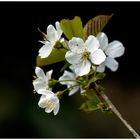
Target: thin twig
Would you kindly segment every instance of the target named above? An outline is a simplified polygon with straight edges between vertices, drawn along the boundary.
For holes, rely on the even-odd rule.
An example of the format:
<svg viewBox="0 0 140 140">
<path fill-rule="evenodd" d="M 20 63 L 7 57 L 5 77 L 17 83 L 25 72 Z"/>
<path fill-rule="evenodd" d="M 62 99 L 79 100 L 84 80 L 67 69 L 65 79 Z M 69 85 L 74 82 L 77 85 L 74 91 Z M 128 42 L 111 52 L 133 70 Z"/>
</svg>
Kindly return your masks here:
<svg viewBox="0 0 140 140">
<path fill-rule="evenodd" d="M 133 129 L 129 123 L 125 120 L 117 109 L 112 103 L 105 93 L 102 91 L 97 93 L 105 100 L 105 101 L 109 106 L 112 111 L 122 122 L 128 129 L 132 134 L 135 138 L 140 139 L 140 137 L 138 133 Z"/>
</svg>

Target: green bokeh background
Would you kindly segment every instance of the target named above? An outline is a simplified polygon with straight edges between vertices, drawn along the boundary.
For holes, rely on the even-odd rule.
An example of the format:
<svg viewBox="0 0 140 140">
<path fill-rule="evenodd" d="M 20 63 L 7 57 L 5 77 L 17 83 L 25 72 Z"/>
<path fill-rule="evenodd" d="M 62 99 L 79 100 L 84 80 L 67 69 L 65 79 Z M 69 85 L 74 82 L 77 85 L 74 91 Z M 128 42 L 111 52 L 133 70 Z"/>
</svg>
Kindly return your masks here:
<svg viewBox="0 0 140 140">
<path fill-rule="evenodd" d="M 84 24 L 91 18 L 100 14 L 110 14 L 114 13 L 114 16 L 104 30 L 108 36 L 110 41 L 117 39 L 123 43 L 126 49 L 125 55 L 118 59 L 120 65 L 119 69 L 115 74 L 107 70 L 107 76 L 103 82 L 103 86 L 106 87 L 108 97 L 109 97 L 128 122 L 135 128 L 138 133 L 140 133 L 140 124 L 139 120 L 140 116 L 140 112 L 139 108 L 140 104 L 140 80 L 139 70 L 140 72 L 139 63 L 139 41 L 140 23 L 138 19 L 140 10 L 140 3 L 122 2 L 53 2 L 39 2 L 41 3 L 33 2 L 0 2 L 0 51 L 1 53 L 0 58 L 1 62 L 0 75 L 0 138 L 130 138 L 132 137 L 124 126 L 116 116 L 102 113 L 103 112 L 98 112 L 86 113 L 80 110 L 79 107 L 84 99 L 78 94 L 69 97 L 65 94 L 60 103 L 61 107 L 57 116 L 50 114 L 46 114 L 43 109 L 39 108 L 37 104 L 40 97 L 39 95 L 33 93 L 32 83 L 35 65 L 35 59 L 38 53 L 38 50 L 42 45 L 37 41 L 43 38 L 37 30 L 38 27 L 45 32 L 46 28 L 50 23 L 54 24 L 56 20 L 60 20 L 63 18 L 68 18 L 72 19 L 75 15 L 80 16 Z M 60 75 L 59 70 L 62 63 L 57 63 L 59 64 L 46 67 L 45 70 L 54 69 L 54 76 L 58 77 Z"/>
</svg>

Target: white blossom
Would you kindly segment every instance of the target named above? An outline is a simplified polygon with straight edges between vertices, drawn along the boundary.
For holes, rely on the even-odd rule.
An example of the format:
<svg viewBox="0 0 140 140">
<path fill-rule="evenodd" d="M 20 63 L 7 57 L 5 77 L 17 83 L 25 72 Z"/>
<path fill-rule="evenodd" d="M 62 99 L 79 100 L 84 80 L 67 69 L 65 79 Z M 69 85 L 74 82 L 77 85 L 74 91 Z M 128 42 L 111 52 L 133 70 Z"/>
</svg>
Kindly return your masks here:
<svg viewBox="0 0 140 140">
<path fill-rule="evenodd" d="M 83 91 L 81 86 L 76 82 L 76 78 L 77 78 L 75 73 L 73 72 L 68 72 L 70 71 L 65 70 L 63 74 L 59 79 L 59 81 L 63 81 L 59 83 L 63 84 L 61 85 L 67 85 L 67 88 L 70 88 L 69 95 L 70 96 L 76 93 L 76 91 L 77 93 L 79 89 L 81 93 Z M 71 67 L 69 68 L 73 71 L 73 68 Z"/>
<path fill-rule="evenodd" d="M 55 116 L 58 112 L 60 107 L 60 106 L 58 97 L 51 91 L 49 90 L 41 89 L 37 91 L 39 92 L 37 93 L 41 94 L 41 95 L 40 99 L 38 103 L 39 107 L 44 108 L 45 108 L 45 112 L 48 113 L 52 112 L 52 110 Z"/>
<path fill-rule="evenodd" d="M 116 71 L 118 69 L 119 63 L 114 59 L 121 56 L 124 54 L 125 49 L 122 43 L 121 42 L 116 40 L 111 42 L 112 43 L 108 43 L 108 38 L 105 33 L 102 32 L 98 34 L 97 37 L 98 40 L 100 44 L 100 47 L 98 47 L 104 51 L 106 55 L 106 59 L 101 65 L 97 67 L 97 71 L 100 72 L 104 72 L 105 70 L 105 66 L 112 70 L 112 71 Z"/>
<path fill-rule="evenodd" d="M 51 80 L 51 77 L 53 70 L 51 70 L 47 72 L 46 71 L 46 76 L 43 70 L 39 67 L 37 67 L 36 66 L 35 71 L 37 78 L 33 81 L 33 85 L 36 92 L 38 92 L 39 89 L 46 89 L 51 90 L 51 89 L 48 84 L 49 80 Z"/>
<path fill-rule="evenodd" d="M 95 65 L 99 65 L 100 64 L 104 61 L 106 57 L 104 53 L 100 48 L 99 50 L 99 41 L 93 36 L 91 34 L 85 42 L 80 38 L 73 37 L 68 43 L 69 47 L 70 50 L 66 53 L 65 57 L 68 62 L 73 65 L 75 73 L 79 76 L 82 76 L 88 74 L 90 70 L 91 66 L 91 62 L 95 64 Z"/>
<path fill-rule="evenodd" d="M 56 42 L 60 40 L 62 33 L 61 26 L 60 28 L 60 23 L 58 21 L 55 23 L 56 29 L 55 29 L 53 25 L 49 25 L 47 28 L 47 41 L 42 41 L 43 45 L 44 44 L 39 50 L 39 55 L 41 58 L 45 58 L 49 56 L 53 49 L 55 44 L 56 44 Z"/>
</svg>

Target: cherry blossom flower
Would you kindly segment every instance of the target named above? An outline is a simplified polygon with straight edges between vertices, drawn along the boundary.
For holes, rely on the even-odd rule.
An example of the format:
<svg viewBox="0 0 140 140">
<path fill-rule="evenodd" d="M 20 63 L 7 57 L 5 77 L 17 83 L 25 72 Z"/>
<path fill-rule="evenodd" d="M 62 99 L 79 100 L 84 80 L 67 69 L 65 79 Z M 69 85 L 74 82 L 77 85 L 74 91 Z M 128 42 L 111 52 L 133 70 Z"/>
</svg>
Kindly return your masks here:
<svg viewBox="0 0 140 140">
<path fill-rule="evenodd" d="M 100 44 L 100 47 L 99 48 L 103 50 L 106 55 L 106 60 L 101 64 L 99 64 L 101 65 L 97 67 L 97 71 L 100 72 L 104 72 L 105 70 L 105 66 L 109 68 L 110 69 L 112 70 L 110 71 L 116 71 L 118 69 L 119 63 L 114 59 L 121 56 L 124 54 L 125 49 L 122 43 L 121 42 L 116 40 L 111 42 L 112 43 L 108 43 L 108 38 L 105 33 L 102 32 L 98 34 L 97 37 L 98 40 Z"/>
<path fill-rule="evenodd" d="M 38 103 L 39 107 L 44 108 L 45 108 L 45 112 L 48 113 L 52 112 L 52 110 L 55 116 L 58 112 L 60 107 L 60 106 L 58 97 L 52 92 L 52 91 L 44 89 L 40 89 L 39 91 L 38 89 L 38 93 L 42 95 L 41 96 L 40 99 Z"/>
<path fill-rule="evenodd" d="M 46 89 L 51 90 L 51 89 L 48 84 L 49 80 L 51 80 L 51 77 L 53 70 L 48 71 L 46 74 L 46 76 L 43 70 L 39 67 L 36 67 L 35 71 L 37 78 L 33 81 L 33 85 L 36 92 L 38 92 L 39 89 Z"/>
<path fill-rule="evenodd" d="M 59 83 L 63 84 L 61 85 L 67 85 L 67 88 L 70 88 L 69 95 L 70 96 L 76 93 L 77 91 L 78 93 L 79 88 L 81 90 L 80 94 L 82 91 L 82 89 L 80 85 L 76 82 L 76 78 L 77 78 L 75 73 L 73 72 L 68 72 L 70 71 L 65 70 L 63 74 L 59 79 L 59 81 L 63 81 Z M 71 67 L 69 68 L 73 71 L 73 68 Z"/>
<path fill-rule="evenodd" d="M 47 28 L 47 41 L 42 41 L 43 45 L 44 44 L 39 50 L 39 55 L 41 58 L 45 58 L 49 56 L 53 49 L 57 41 L 59 41 L 61 37 L 62 33 L 61 26 L 60 28 L 60 23 L 58 21 L 55 23 L 56 29 L 55 29 L 53 25 L 49 25 Z"/>
<path fill-rule="evenodd" d="M 106 56 L 105 56 L 104 52 L 100 49 L 99 48 L 99 43 L 97 39 L 92 35 L 91 34 L 85 42 L 80 38 L 73 37 L 68 43 L 69 47 L 70 50 L 66 53 L 65 57 L 68 62 L 73 65 L 75 73 L 79 76 L 82 76 L 88 74 L 90 70 L 91 66 L 91 61 L 94 65 L 98 65 L 105 61 Z"/>
</svg>

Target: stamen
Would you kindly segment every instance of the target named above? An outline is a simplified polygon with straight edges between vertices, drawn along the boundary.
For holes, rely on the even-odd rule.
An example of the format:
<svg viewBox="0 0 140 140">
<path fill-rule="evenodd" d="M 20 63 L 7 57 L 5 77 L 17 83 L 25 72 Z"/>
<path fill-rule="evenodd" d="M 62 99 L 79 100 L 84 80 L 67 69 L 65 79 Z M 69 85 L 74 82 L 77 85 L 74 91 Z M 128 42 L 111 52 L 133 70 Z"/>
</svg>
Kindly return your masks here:
<svg viewBox="0 0 140 140">
<path fill-rule="evenodd" d="M 87 59 L 89 56 L 89 52 L 85 51 L 82 55 L 83 60 L 84 59 Z"/>
<path fill-rule="evenodd" d="M 49 99 L 46 103 L 46 107 L 50 109 L 53 109 L 54 107 L 54 105 Z"/>
</svg>

